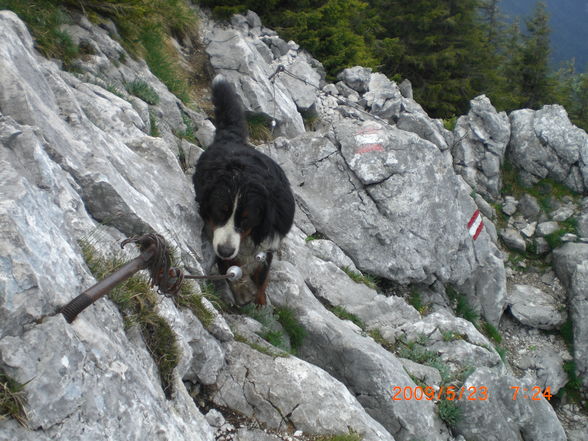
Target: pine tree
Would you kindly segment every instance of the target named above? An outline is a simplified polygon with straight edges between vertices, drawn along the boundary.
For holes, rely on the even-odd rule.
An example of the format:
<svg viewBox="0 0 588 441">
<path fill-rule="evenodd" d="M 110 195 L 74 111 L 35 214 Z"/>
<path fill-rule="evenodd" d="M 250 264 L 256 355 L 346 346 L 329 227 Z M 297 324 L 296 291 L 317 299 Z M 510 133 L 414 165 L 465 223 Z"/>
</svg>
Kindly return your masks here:
<svg viewBox="0 0 588 441">
<path fill-rule="evenodd" d="M 522 95 L 522 84 L 523 60 L 522 56 L 523 50 L 523 40 L 519 20 L 515 19 L 511 25 L 505 30 L 504 41 L 499 50 L 500 63 L 496 66 L 502 81 L 498 86 L 498 90 L 494 96 L 490 96 L 497 105 L 497 108 L 501 110 L 511 110 L 523 107 L 525 99 Z"/>
<path fill-rule="evenodd" d="M 380 15 L 380 29 L 376 39 L 388 43 L 383 49 L 391 49 L 391 53 L 379 53 L 383 61 L 381 70 L 389 76 L 409 78 L 415 90 L 415 97 L 434 117 L 447 117 L 467 111 L 468 100 L 484 89 L 488 72 L 487 61 L 489 52 L 478 16 L 479 0 L 416 0 L 409 2 L 401 0 L 373 0 L 369 3 L 375 11 L 387 11 Z"/>
<path fill-rule="evenodd" d="M 527 34 L 523 36 L 523 44 L 521 48 L 520 59 L 521 64 L 520 79 L 520 86 L 521 94 L 524 100 L 522 104 L 526 107 L 533 108 L 538 108 L 552 101 L 554 97 L 555 84 L 550 72 L 549 60 L 550 50 L 550 38 L 549 17 L 545 3 L 539 2 L 536 7 L 533 16 L 526 21 Z"/>
<path fill-rule="evenodd" d="M 278 30 L 287 38 L 291 38 L 311 53 L 322 62 L 329 75 L 333 78 L 344 68 L 356 65 L 362 65 L 368 67 L 375 67 L 377 61 L 367 44 L 362 28 L 367 21 L 367 17 L 364 14 L 368 5 L 360 0 L 327 0 L 325 1 L 308 1 L 304 3 L 305 8 L 294 11 L 289 10 L 285 11 L 281 18 L 275 20 Z"/>
<path fill-rule="evenodd" d="M 575 64 L 575 60 L 571 60 L 557 72 L 557 102 L 563 104 L 568 112 L 569 116 L 573 123 L 587 131 L 588 129 L 588 73 L 578 73 Z"/>
<path fill-rule="evenodd" d="M 484 25 L 486 40 L 487 44 L 494 49 L 495 52 L 499 52 L 504 42 L 504 35 L 505 21 L 504 16 L 500 11 L 500 4 L 502 0 L 481 0 L 479 9 Z"/>
</svg>

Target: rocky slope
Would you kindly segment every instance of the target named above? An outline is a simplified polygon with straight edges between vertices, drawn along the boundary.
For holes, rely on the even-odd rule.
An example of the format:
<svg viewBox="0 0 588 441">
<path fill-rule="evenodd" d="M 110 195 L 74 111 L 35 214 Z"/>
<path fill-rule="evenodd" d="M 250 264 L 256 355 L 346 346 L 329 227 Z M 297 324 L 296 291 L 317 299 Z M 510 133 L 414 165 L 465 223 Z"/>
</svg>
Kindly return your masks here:
<svg viewBox="0 0 588 441">
<path fill-rule="evenodd" d="M 470 113 L 460 118 L 453 132 L 429 117 L 412 98 L 409 84 L 399 85 L 360 66 L 343 72 L 335 85 L 326 83 L 320 64 L 297 46 L 263 27 L 254 13 L 234 18 L 230 27 L 202 18 L 202 39 L 214 73 L 223 73 L 236 87 L 249 114 L 275 123 L 274 140 L 258 147 L 276 159 L 287 172 L 298 202 L 296 222 L 275 264 L 269 289 L 270 307 L 263 311 L 220 309 L 204 298 L 202 316 L 161 295 L 153 310 L 174 332 L 179 358 L 166 387 L 162 385 L 160 357 L 155 356 L 144 333 L 110 299 L 101 299 L 69 325 L 56 310 L 95 282 L 82 245 L 91 243 L 94 253 L 114 254 L 120 240 L 149 230 L 163 234 L 176 248 L 187 270 L 198 275 L 209 269 L 209 251 L 202 239 L 189 172 L 214 130 L 207 116 L 180 103 L 141 62 L 132 59 L 107 31 L 81 17 L 66 31 L 93 49 L 74 75 L 38 55 L 25 25 L 11 12 L 0 12 L 0 160 L 1 164 L 0 372 L 25 385 L 27 426 L 10 417 L 0 421 L 0 439 L 140 440 L 301 439 L 313 434 L 358 433 L 364 440 L 581 440 L 588 430 L 584 414 L 568 400 L 554 400 L 558 413 L 543 396 L 513 399 L 513 387 L 559 390 L 569 381 L 562 366 L 573 359 L 584 393 L 588 388 L 587 308 L 588 202 L 577 197 L 549 198 L 549 207 L 530 195 L 501 198 L 506 160 L 520 170 L 527 185 L 548 177 L 584 195 L 588 186 L 588 135 L 570 124 L 561 106 L 498 114 L 485 96 L 473 99 Z M 125 85 L 140 78 L 159 95 L 159 103 L 151 105 L 125 91 Z M 303 329 L 304 338 L 297 343 L 277 321 L 278 311 L 288 311 Z M 556 336 L 538 330 L 559 330 L 569 315 L 574 332 L 573 354 Z M 571 219 L 576 230 L 556 243 L 549 239 Z M 417 389 L 435 392 L 434 400 L 399 396 Z M 486 322 L 502 330 L 506 355 L 491 332 Z M 280 349 L 267 343 L 268 329 L 281 335 Z M 552 261 L 555 273 L 535 264 L 535 255 Z M 510 259 L 504 244 L 525 254 L 525 259 Z M 191 128 L 199 146 L 179 135 Z M 378 277 L 379 284 L 367 283 L 361 272 Z M 484 227 L 471 227 L 478 211 Z M 283 350 L 296 345 L 295 357 Z M 155 122 L 161 134 L 150 137 Z M 521 266 L 538 270 L 522 274 Z"/>
</svg>

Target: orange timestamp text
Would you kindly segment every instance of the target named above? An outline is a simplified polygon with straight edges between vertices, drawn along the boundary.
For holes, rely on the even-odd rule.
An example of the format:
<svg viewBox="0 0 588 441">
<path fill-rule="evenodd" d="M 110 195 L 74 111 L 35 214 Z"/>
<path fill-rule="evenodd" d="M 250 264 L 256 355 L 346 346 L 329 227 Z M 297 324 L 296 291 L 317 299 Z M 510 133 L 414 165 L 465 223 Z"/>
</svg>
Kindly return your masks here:
<svg viewBox="0 0 588 441">
<path fill-rule="evenodd" d="M 468 387 L 442 386 L 437 390 L 430 386 L 425 387 L 417 386 L 405 386 L 407 387 L 393 386 L 390 394 L 392 401 L 419 400 L 439 400 L 443 399 L 452 401 L 455 400 L 484 401 L 488 399 L 488 388 L 484 386 L 477 387 L 473 386 Z"/>
<path fill-rule="evenodd" d="M 511 386 L 513 393 L 512 399 L 514 400 L 521 399 L 539 401 L 542 397 L 548 400 L 552 398 L 551 390 L 549 386 L 544 389 L 538 386 L 530 387 L 531 388 L 516 386 Z"/>
</svg>

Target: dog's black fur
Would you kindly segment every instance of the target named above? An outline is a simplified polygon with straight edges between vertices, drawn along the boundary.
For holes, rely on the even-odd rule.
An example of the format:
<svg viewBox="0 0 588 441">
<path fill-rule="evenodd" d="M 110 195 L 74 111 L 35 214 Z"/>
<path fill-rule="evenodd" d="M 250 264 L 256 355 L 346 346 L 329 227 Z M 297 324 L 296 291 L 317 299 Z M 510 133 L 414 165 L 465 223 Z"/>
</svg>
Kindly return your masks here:
<svg viewBox="0 0 588 441">
<path fill-rule="evenodd" d="M 216 133 L 213 143 L 199 158 L 193 178 L 200 214 L 207 226 L 220 271 L 224 272 L 230 265 L 242 265 L 250 260 L 256 252 L 264 251 L 268 254 L 265 263 L 259 266 L 250 276 L 257 288 L 256 303 L 265 305 L 265 290 L 272 258 L 281 240 L 292 228 L 295 206 L 294 199 L 288 180 L 280 166 L 272 159 L 247 144 L 247 127 L 244 113 L 238 97 L 233 88 L 223 77 L 217 76 L 213 82 L 212 100 L 215 107 Z M 236 234 L 230 233 L 233 224 Z M 225 242 L 221 243 L 225 236 L 229 237 Z"/>
</svg>

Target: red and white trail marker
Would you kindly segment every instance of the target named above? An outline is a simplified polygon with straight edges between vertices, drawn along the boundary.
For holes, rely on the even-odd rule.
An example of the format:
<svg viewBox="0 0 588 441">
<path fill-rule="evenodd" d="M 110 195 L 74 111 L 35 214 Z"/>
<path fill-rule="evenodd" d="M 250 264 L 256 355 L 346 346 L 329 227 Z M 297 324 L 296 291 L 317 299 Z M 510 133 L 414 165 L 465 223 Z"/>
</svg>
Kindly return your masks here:
<svg viewBox="0 0 588 441">
<path fill-rule="evenodd" d="M 476 210 L 469 221 L 467 225 L 468 231 L 473 240 L 476 240 L 480 234 L 484 226 L 481 215 L 479 210 Z"/>
</svg>

